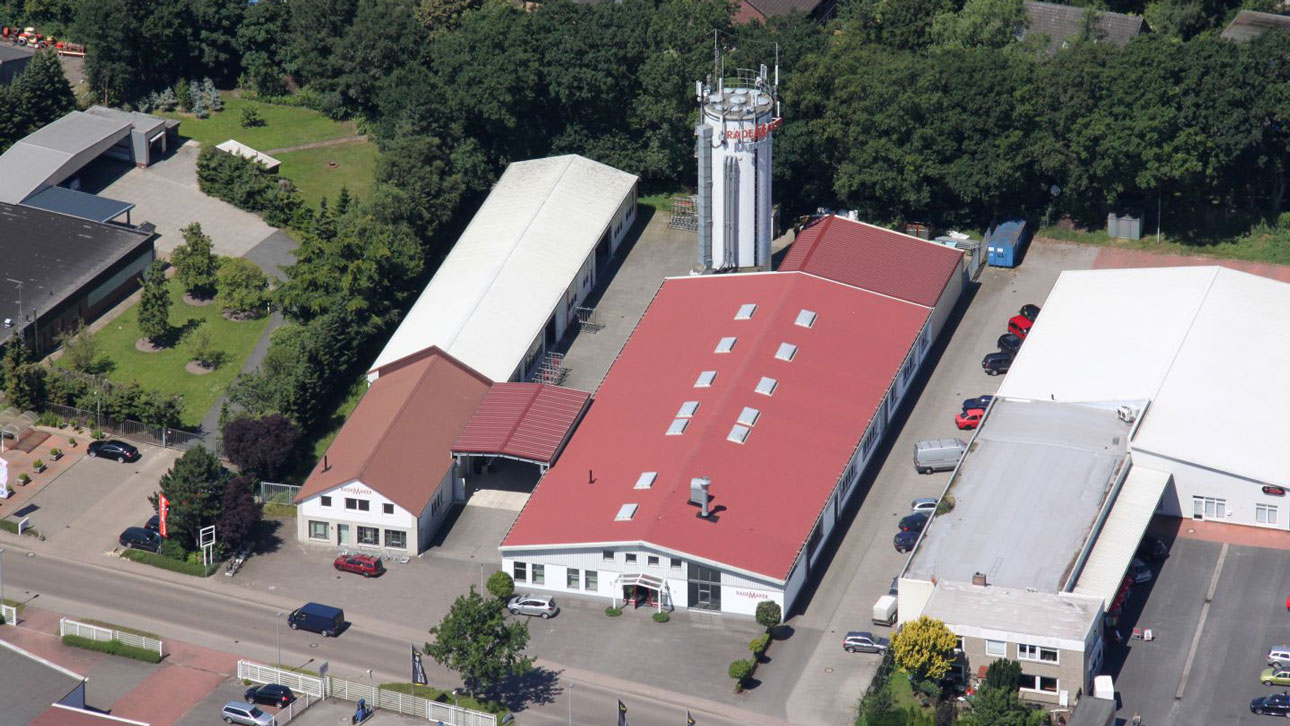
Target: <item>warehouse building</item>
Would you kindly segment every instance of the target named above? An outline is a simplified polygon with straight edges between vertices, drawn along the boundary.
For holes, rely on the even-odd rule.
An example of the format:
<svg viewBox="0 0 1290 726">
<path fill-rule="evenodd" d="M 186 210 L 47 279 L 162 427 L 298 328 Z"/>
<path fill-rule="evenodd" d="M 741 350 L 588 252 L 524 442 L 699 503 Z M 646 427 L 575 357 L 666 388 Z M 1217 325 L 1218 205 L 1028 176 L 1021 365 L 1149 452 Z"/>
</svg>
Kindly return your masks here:
<svg viewBox="0 0 1290 726">
<path fill-rule="evenodd" d="M 20 205 L 0 204 L 0 256 L 5 273 L 0 280 L 0 343 L 20 332 L 35 352 L 42 355 L 57 345 L 60 334 L 83 321 L 90 321 L 137 289 L 140 276 L 154 258 L 154 241 L 158 235 L 132 228 L 96 222 Z"/>
<path fill-rule="evenodd" d="M 369 380 L 390 362 L 435 346 L 496 381 L 529 380 L 542 366 L 545 356 L 577 320 L 577 309 L 597 285 L 637 216 L 637 177 L 580 156 L 569 155 L 511 163 L 371 368 Z"/>
<path fill-rule="evenodd" d="M 884 242 L 910 250 L 910 255 L 871 256 L 873 291 L 802 271 L 666 279 L 616 360 L 558 464 L 546 474 L 500 546 L 504 566 L 520 587 L 597 596 L 607 601 L 750 614 L 766 599 L 791 610 L 897 410 L 931 347 L 933 322 L 956 304 L 962 284 L 962 257 L 958 252 L 893 233 Z M 806 241 L 823 249 L 858 245 L 854 227 L 829 223 Z M 920 261 L 936 270 L 911 273 L 905 265 L 926 247 L 937 253 Z M 849 273 L 819 258 L 819 268 L 841 278 Z"/>
<path fill-rule="evenodd" d="M 24 70 L 34 56 L 34 52 L 30 49 L 6 45 L 0 45 L 0 85 L 6 85 L 12 82 L 19 73 Z"/>
</svg>

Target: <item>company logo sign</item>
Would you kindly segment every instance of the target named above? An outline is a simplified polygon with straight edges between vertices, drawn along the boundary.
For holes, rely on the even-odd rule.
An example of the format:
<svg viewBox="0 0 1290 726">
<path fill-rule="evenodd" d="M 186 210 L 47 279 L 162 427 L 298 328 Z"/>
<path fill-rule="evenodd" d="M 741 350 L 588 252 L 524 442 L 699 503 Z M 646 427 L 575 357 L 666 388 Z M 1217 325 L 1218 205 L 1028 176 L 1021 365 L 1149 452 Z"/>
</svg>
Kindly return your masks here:
<svg viewBox="0 0 1290 726">
<path fill-rule="evenodd" d="M 735 594 L 741 597 L 756 600 L 765 600 L 770 599 L 770 595 L 763 592 L 747 590 L 734 590 Z"/>
<path fill-rule="evenodd" d="M 348 493 L 362 495 L 369 495 L 374 494 L 372 490 L 356 485 L 350 485 L 342 488 L 342 491 Z"/>
<path fill-rule="evenodd" d="M 748 142 L 760 141 L 766 138 L 773 132 L 781 128 L 783 124 L 783 118 L 777 118 L 768 123 L 763 123 L 751 128 L 727 130 L 725 132 L 726 139 L 735 141 Z"/>
</svg>

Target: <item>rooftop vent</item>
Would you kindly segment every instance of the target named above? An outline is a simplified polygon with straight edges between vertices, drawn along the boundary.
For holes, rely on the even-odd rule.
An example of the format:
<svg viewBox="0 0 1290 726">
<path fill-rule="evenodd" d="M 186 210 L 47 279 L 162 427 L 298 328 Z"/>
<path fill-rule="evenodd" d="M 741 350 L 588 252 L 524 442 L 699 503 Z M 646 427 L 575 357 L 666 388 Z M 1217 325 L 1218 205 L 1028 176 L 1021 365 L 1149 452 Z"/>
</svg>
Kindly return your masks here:
<svg viewBox="0 0 1290 726">
<path fill-rule="evenodd" d="M 795 321 L 795 324 L 802 327 L 812 328 L 818 315 L 813 311 L 802 309 L 799 313 Z"/>
<path fill-rule="evenodd" d="M 639 477 L 633 489 L 650 489 L 657 477 L 657 472 L 643 472 Z"/>
<path fill-rule="evenodd" d="M 972 575 L 971 585 L 983 587 L 987 586 L 987 577 L 985 573 L 981 572 L 977 572 Z"/>
<path fill-rule="evenodd" d="M 1136 412 L 1129 406 L 1123 405 L 1117 408 L 1117 417 L 1123 422 L 1131 424 L 1136 420 Z"/>
<path fill-rule="evenodd" d="M 638 504 L 633 503 L 622 504 L 615 517 L 615 521 L 631 521 L 638 508 Z"/>
<path fill-rule="evenodd" d="M 727 438 L 730 441 L 741 444 L 745 443 L 750 430 L 747 426 L 736 424 L 732 428 Z"/>
<path fill-rule="evenodd" d="M 691 486 L 689 503 L 698 505 L 701 509 L 699 516 L 705 518 L 710 515 L 709 506 L 710 497 L 708 493 L 708 489 L 710 485 L 710 478 L 706 477 L 695 477 L 691 479 Z"/>
<path fill-rule="evenodd" d="M 778 384 L 776 379 L 768 377 L 762 377 L 756 387 L 756 392 L 763 395 L 770 396 L 775 392 Z"/>
<path fill-rule="evenodd" d="M 757 305 L 753 303 L 747 303 L 741 305 L 735 317 L 736 320 L 744 320 L 751 319 L 755 313 Z"/>
<path fill-rule="evenodd" d="M 717 374 L 716 371 L 703 371 L 699 376 L 694 385 L 697 388 L 704 388 L 711 387 Z"/>
<path fill-rule="evenodd" d="M 781 343 L 775 356 L 778 359 L 786 361 L 793 361 L 798 349 L 796 345 L 788 343 Z"/>
<path fill-rule="evenodd" d="M 751 407 L 744 407 L 741 412 L 737 420 L 739 424 L 750 427 L 755 425 L 758 419 L 760 414 L 759 410 Z"/>
<path fill-rule="evenodd" d="M 681 418 L 677 418 L 668 426 L 667 435 L 679 435 L 683 434 L 689 422 L 689 419 Z"/>
<path fill-rule="evenodd" d="M 732 351 L 737 341 L 737 337 L 730 336 L 730 337 L 722 337 L 714 352 L 717 353 L 728 353 Z"/>
<path fill-rule="evenodd" d="M 686 401 L 681 406 L 676 415 L 677 418 L 690 418 L 694 416 L 699 406 L 699 401 Z"/>
</svg>

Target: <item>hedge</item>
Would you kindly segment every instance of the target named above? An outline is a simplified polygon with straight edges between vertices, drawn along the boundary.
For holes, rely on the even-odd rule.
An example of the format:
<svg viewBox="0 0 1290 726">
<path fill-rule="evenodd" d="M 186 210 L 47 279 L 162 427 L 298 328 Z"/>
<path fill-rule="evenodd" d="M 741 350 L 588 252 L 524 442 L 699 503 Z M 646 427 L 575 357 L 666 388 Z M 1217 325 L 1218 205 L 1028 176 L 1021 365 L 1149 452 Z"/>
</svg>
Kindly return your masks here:
<svg viewBox="0 0 1290 726">
<path fill-rule="evenodd" d="M 454 696 L 450 690 L 445 690 L 426 685 L 417 685 L 409 683 L 382 683 L 378 687 L 383 690 L 391 691 L 428 699 L 439 703 L 454 704 Z M 493 701 L 477 699 L 469 695 L 462 693 L 455 697 L 456 704 L 462 708 L 493 714 L 497 716 L 500 723 L 510 711 L 503 705 Z"/>
<path fill-rule="evenodd" d="M 134 549 L 123 550 L 120 556 L 134 561 L 172 571 L 197 577 L 206 577 L 218 570 L 218 565 L 213 565 L 208 569 L 202 565 L 179 560 L 146 551 Z"/>
<path fill-rule="evenodd" d="M 16 534 L 19 534 L 19 523 L 6 519 L 0 519 L 0 529 Z M 40 533 L 32 527 L 29 527 L 22 533 L 23 535 L 39 537 Z"/>
<path fill-rule="evenodd" d="M 159 663 L 162 658 L 157 652 L 124 644 L 120 640 L 100 641 L 74 635 L 63 635 L 62 641 L 64 645 L 86 649 L 134 659 L 151 663 Z"/>
</svg>

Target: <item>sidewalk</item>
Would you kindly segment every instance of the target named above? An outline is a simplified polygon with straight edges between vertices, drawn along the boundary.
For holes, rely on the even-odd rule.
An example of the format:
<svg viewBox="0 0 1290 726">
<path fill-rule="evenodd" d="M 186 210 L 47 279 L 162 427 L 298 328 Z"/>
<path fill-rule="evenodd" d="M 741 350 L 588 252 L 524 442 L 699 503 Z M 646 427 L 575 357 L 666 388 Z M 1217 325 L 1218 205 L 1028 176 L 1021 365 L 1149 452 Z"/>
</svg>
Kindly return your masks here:
<svg viewBox="0 0 1290 726">
<path fill-rule="evenodd" d="M 1188 538 L 1243 546 L 1285 550 L 1290 550 L 1290 531 L 1284 530 L 1197 520 L 1156 515 L 1148 526 L 1148 534 L 1170 541 L 1179 538 Z"/>
</svg>

